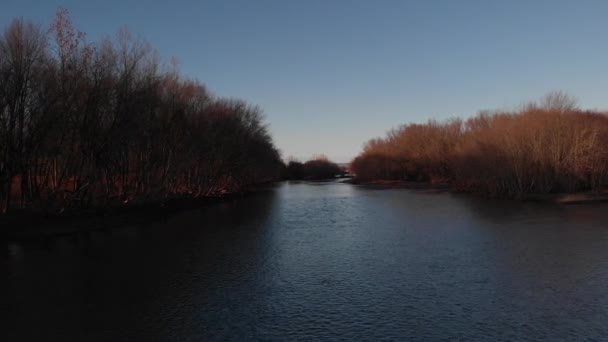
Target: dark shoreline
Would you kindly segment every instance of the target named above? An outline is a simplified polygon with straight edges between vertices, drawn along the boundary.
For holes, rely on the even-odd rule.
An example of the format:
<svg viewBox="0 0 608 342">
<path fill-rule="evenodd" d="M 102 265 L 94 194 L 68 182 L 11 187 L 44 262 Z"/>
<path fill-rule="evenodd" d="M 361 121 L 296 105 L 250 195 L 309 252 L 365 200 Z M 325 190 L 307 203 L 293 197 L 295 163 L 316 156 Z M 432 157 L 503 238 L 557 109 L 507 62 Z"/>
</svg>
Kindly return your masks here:
<svg viewBox="0 0 608 342">
<path fill-rule="evenodd" d="M 38 212 L 27 209 L 13 212 L 0 217 L 0 240 L 8 241 L 78 234 L 162 219 L 183 211 L 191 210 L 207 206 L 241 199 L 263 191 L 271 187 L 277 183 L 267 183 L 244 191 L 214 196 L 196 197 L 184 196 L 135 202 L 127 204 L 117 204 L 100 208 L 74 209 L 61 213 Z M 444 192 L 475 194 L 454 189 L 447 183 L 441 183 L 389 180 L 362 181 L 355 178 L 343 179 L 314 180 L 318 182 L 328 182 L 337 181 L 372 189 L 384 190 L 391 189 L 406 189 L 434 193 L 446 193 Z M 582 204 L 608 202 L 608 190 L 599 193 L 587 192 L 551 194 L 528 194 L 513 200 L 565 204 Z"/>
<path fill-rule="evenodd" d="M 180 212 L 241 199 L 263 191 L 274 184 L 264 184 L 248 190 L 214 196 L 195 197 L 187 196 L 177 196 L 169 198 L 150 200 L 126 204 L 117 204 L 104 207 L 84 209 L 74 209 L 61 213 L 37 212 L 25 209 L 13 212 L 0 217 L 0 240 L 7 241 L 68 235 L 101 230 L 110 228 L 162 219 Z"/>
<path fill-rule="evenodd" d="M 350 184 L 362 186 L 367 188 L 378 189 L 399 189 L 422 190 L 430 192 L 446 192 L 477 194 L 451 188 L 448 183 L 417 182 L 413 181 L 387 180 L 381 180 L 365 181 L 352 178 L 344 182 Z M 545 202 L 561 204 L 580 204 L 593 203 L 608 202 L 608 189 L 601 192 L 593 192 L 589 191 L 585 192 L 545 194 L 526 194 L 519 198 L 509 198 L 515 200 L 537 202 Z"/>
<path fill-rule="evenodd" d="M 375 189 L 401 189 L 422 190 L 445 191 L 451 191 L 449 184 L 445 183 L 418 182 L 412 181 L 390 180 L 381 180 L 365 181 L 354 178 L 352 178 L 343 182 L 345 183 L 362 186 L 363 187 Z"/>
</svg>

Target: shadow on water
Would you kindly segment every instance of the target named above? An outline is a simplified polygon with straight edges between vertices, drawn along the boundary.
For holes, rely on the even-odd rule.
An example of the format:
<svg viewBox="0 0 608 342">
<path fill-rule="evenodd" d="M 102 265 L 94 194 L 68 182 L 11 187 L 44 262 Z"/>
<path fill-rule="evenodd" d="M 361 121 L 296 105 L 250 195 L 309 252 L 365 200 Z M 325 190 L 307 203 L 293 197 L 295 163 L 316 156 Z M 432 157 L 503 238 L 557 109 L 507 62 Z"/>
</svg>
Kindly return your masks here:
<svg viewBox="0 0 608 342">
<path fill-rule="evenodd" d="M 269 189 L 236 201 L 220 203 L 166 217 L 143 220 L 131 225 L 64 236 L 45 238 L 9 243 L 2 249 L 6 251 L 0 260 L 0 268 L 5 278 L 0 284 L 0 292 L 4 294 L 0 300 L 2 321 L 13 328 L 7 331 L 9 340 L 91 339 L 113 340 L 118 336 L 125 338 L 173 339 L 171 328 L 196 323 L 197 312 L 205 305 L 205 297 L 222 287 L 222 281 L 246 276 L 248 270 L 257 259 L 256 254 L 272 211 L 276 198 L 274 190 Z"/>
</svg>

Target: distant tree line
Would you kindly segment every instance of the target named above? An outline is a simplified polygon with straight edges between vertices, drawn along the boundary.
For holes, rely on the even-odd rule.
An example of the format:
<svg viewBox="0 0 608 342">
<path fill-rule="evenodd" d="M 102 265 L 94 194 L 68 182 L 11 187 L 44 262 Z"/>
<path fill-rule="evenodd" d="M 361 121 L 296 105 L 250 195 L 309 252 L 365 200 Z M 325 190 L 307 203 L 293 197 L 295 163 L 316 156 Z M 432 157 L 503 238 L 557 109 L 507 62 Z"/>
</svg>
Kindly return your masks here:
<svg viewBox="0 0 608 342">
<path fill-rule="evenodd" d="M 174 64 L 168 66 L 160 62 L 158 55 L 149 45 L 123 30 L 116 37 L 91 44 L 85 42 L 85 35 L 73 27 L 67 11 L 60 9 L 49 31 L 17 18 L 5 30 L 0 39 L 0 208 L 2 213 L 16 208 L 38 208 L 48 210 L 98 205 L 172 195 L 203 196 L 240 190 L 251 185 L 276 179 L 281 169 L 282 162 L 263 121 L 261 110 L 240 100 L 219 98 L 211 95 L 200 82 L 181 78 Z"/>
<path fill-rule="evenodd" d="M 575 99 L 562 92 L 552 92 L 538 103 L 531 103 L 515 111 L 483 112 L 467 120 L 454 119 L 443 122 L 430 121 L 425 124 L 411 124 L 401 126 L 388 132 L 386 137 L 370 140 L 365 146 L 363 152 L 351 163 L 351 169 L 359 180 L 377 180 L 381 179 L 440 182 L 448 182 L 456 189 L 501 197 L 517 197 L 530 193 L 541 194 L 605 189 L 608 184 L 608 116 L 604 113 L 581 110 L 577 108 Z"/>
<path fill-rule="evenodd" d="M 322 156 L 317 156 L 303 163 L 297 160 L 293 159 L 288 162 L 285 171 L 285 178 L 292 180 L 315 180 L 332 179 L 339 175 L 344 174 L 344 170 L 335 163 L 331 161 L 325 156 L 321 155 Z"/>
</svg>

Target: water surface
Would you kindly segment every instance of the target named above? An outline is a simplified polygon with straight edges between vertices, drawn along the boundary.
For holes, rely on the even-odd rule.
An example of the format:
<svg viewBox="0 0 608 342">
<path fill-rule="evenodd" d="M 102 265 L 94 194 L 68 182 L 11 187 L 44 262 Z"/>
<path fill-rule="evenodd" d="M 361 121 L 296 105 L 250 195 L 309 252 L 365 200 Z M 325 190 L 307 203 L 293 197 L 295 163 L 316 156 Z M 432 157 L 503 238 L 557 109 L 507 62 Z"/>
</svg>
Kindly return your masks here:
<svg viewBox="0 0 608 342">
<path fill-rule="evenodd" d="M 608 340 L 608 204 L 570 206 L 490 200 L 446 193 L 436 194 L 406 190 L 376 190 L 338 183 L 286 183 L 244 199 L 185 212 L 159 220 L 70 236 L 6 243 L 0 256 L 0 312 L 2 341 L 29 340 L 187 340 L 196 341 L 219 340 L 479 340 L 493 341 L 510 340 L 593 341 Z"/>
</svg>

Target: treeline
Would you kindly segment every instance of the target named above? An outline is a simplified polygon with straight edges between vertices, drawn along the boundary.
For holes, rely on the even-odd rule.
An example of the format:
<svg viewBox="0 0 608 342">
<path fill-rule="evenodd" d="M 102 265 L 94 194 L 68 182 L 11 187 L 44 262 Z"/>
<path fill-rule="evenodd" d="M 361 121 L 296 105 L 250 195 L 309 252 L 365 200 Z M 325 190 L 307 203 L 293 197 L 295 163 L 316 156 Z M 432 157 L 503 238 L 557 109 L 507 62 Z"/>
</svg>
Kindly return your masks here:
<svg viewBox="0 0 608 342">
<path fill-rule="evenodd" d="M 254 184 L 276 179 L 283 165 L 265 126 L 260 109 L 239 100 L 219 98 L 210 94 L 201 83 L 182 78 L 174 66 L 161 63 L 156 50 L 122 30 L 114 39 L 105 39 L 96 43 L 86 43 L 84 34 L 74 28 L 67 12 L 60 9 L 49 31 L 19 18 L 8 25 L 0 39 L 0 203 L 1 212 L 19 208 L 38 208 L 46 210 L 81 207 L 175 195 L 201 196 L 237 191 Z"/>
<path fill-rule="evenodd" d="M 342 168 L 335 163 L 331 161 L 325 156 L 321 155 L 313 158 L 303 163 L 297 160 L 290 160 L 286 166 L 284 178 L 292 180 L 315 180 L 332 179 L 339 175 L 346 173 Z"/>
<path fill-rule="evenodd" d="M 500 197 L 520 197 L 525 194 L 541 194 L 595 190 L 603 190 L 608 184 L 608 117 L 605 113 L 579 110 L 573 97 L 561 92 L 553 92 L 537 103 L 531 103 L 515 111 L 483 112 L 468 120 L 454 119 L 443 122 L 430 121 L 425 124 L 409 124 L 389 131 L 386 137 L 372 140 L 366 144 L 362 153 L 352 162 L 351 167 L 357 178 L 363 180 L 377 180 L 381 179 L 440 182 L 447 182 L 455 189 Z"/>
</svg>

